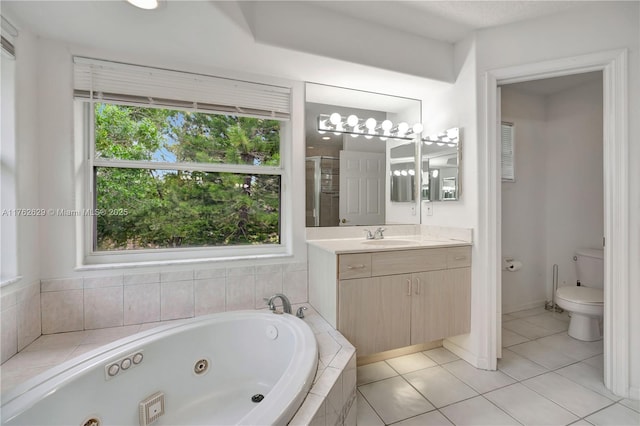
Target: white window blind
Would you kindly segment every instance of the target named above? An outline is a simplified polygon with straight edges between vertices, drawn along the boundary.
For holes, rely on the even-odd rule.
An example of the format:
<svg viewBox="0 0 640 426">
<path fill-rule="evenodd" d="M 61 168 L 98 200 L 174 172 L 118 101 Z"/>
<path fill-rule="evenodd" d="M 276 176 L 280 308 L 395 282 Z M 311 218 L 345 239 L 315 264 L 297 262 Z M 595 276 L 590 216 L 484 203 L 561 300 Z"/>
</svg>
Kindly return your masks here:
<svg viewBox="0 0 640 426">
<path fill-rule="evenodd" d="M 18 36 L 18 31 L 7 19 L 0 15 L 0 49 L 2 53 L 10 58 L 15 59 L 15 48 L 13 42 L 14 38 Z"/>
<path fill-rule="evenodd" d="M 501 160 L 502 180 L 513 182 L 515 181 L 515 175 L 514 136 L 514 127 L 512 123 L 505 123 L 503 122 L 501 126 L 501 152 L 502 150 Z"/>
<path fill-rule="evenodd" d="M 91 101 L 153 106 L 169 108 L 185 108 L 199 111 L 238 115 L 253 116 L 275 119 L 286 119 L 290 118 L 291 102 L 291 88 L 248 82 L 193 73 L 154 68 L 79 57 L 74 57 L 74 97 Z"/>
</svg>

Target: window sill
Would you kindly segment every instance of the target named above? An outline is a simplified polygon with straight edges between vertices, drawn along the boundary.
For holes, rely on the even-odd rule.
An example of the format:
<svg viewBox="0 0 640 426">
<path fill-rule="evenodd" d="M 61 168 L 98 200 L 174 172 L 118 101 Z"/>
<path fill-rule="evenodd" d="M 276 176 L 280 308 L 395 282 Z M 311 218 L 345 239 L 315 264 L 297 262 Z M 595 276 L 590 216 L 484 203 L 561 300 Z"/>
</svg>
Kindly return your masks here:
<svg viewBox="0 0 640 426">
<path fill-rule="evenodd" d="M 259 260 L 286 259 L 293 258 L 293 255 L 288 253 L 278 253 L 276 254 L 267 254 L 245 255 L 222 257 L 201 258 L 191 259 L 165 260 L 143 261 L 122 262 L 118 263 L 90 264 L 79 265 L 73 269 L 79 272 L 83 271 L 106 270 L 133 268 L 158 267 L 163 266 L 176 266 L 195 265 L 217 263 L 229 262 L 247 260 Z"/>
<path fill-rule="evenodd" d="M 1 282 L 0 283 L 0 288 L 2 288 L 18 282 L 22 279 L 22 276 L 15 276 L 17 277 L 9 278 Z"/>
</svg>

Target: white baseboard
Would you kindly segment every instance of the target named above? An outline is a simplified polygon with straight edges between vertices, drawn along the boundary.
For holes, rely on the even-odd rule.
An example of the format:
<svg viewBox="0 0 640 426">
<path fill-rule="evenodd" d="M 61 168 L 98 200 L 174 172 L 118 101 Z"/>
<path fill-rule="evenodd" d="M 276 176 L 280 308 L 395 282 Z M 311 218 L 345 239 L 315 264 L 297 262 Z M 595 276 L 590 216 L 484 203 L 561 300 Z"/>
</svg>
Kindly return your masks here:
<svg viewBox="0 0 640 426">
<path fill-rule="evenodd" d="M 477 368 L 483 369 L 487 369 L 487 363 L 482 361 L 479 357 L 453 342 L 449 339 L 445 339 L 442 343 L 443 347 L 450 351 L 473 366 Z"/>
<path fill-rule="evenodd" d="M 502 309 L 502 313 L 505 314 L 511 313 L 534 308 L 539 307 L 544 307 L 546 300 L 544 299 L 534 301 L 516 305 L 504 305 Z"/>
</svg>

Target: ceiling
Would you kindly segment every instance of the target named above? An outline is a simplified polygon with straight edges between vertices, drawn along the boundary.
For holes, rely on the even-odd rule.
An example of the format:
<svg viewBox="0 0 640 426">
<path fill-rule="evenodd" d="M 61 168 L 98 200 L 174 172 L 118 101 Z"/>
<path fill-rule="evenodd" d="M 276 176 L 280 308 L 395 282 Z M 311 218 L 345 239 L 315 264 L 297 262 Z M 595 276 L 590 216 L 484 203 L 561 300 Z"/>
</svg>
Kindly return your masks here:
<svg viewBox="0 0 640 426">
<path fill-rule="evenodd" d="M 566 11 L 595 2 L 575 1 L 465 1 L 459 0 L 447 1 L 333 1 L 312 1 L 307 3 L 366 21 L 393 28 L 420 36 L 453 43 L 459 41 L 475 30 L 513 23 Z"/>
<path fill-rule="evenodd" d="M 354 0 L 346 1 L 312 0 L 296 2 L 314 7 L 319 7 L 353 18 L 420 36 L 453 43 L 462 39 L 474 30 L 496 26 L 563 12 L 595 3 L 591 1 L 408 1 L 401 0 L 371 1 Z M 124 0 L 93 1 L 89 0 L 63 1 L 55 0 L 37 1 L 3 0 L 3 7 L 16 12 L 17 18 L 39 35 L 65 39 L 77 32 L 76 26 L 86 29 L 99 25 L 113 15 L 115 4 L 123 4 Z M 116 10 L 126 23 L 134 16 L 140 29 L 144 30 L 149 21 L 145 16 L 157 16 L 168 13 L 175 14 L 172 26 L 166 32 L 172 34 L 193 30 L 194 26 L 207 22 L 216 25 L 220 9 L 228 9 L 236 2 L 241 10 L 254 2 L 236 1 L 217 1 L 161 0 L 160 10 L 145 12 L 128 5 Z M 191 18 L 185 19 L 184 10 L 193 6 L 199 4 L 197 13 L 186 14 Z M 76 25 L 59 25 L 66 21 L 75 22 Z M 278 2 L 260 1 L 262 5 Z"/>
</svg>

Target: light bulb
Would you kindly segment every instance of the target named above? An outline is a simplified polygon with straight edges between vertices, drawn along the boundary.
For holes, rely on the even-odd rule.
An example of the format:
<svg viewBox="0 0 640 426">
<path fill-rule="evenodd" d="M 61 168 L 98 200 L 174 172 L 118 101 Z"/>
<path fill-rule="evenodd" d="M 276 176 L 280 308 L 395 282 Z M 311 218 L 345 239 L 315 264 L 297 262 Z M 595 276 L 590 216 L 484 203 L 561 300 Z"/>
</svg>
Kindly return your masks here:
<svg viewBox="0 0 640 426">
<path fill-rule="evenodd" d="M 341 122 L 341 115 L 338 113 L 332 113 L 329 119 L 330 123 L 336 126 Z"/>
<path fill-rule="evenodd" d="M 423 129 L 423 125 L 420 123 L 415 123 L 412 128 L 414 133 L 421 133 Z"/>
<path fill-rule="evenodd" d="M 402 170 L 401 173 L 402 176 L 407 176 L 408 172 L 407 174 L 407 170 Z"/>
<path fill-rule="evenodd" d="M 355 127 L 359 122 L 359 120 L 357 116 L 352 114 L 353 115 L 349 115 L 347 119 L 347 125 L 351 127 Z"/>
<path fill-rule="evenodd" d="M 415 170 L 411 169 L 409 171 L 408 169 L 408 174 L 412 176 L 416 175 L 415 174 Z"/>
<path fill-rule="evenodd" d="M 360 136 L 357 134 L 351 134 L 351 137 L 356 138 Z"/>
<path fill-rule="evenodd" d="M 409 128 L 409 125 L 405 122 L 401 122 L 398 126 L 398 135 L 405 135 Z"/>
<path fill-rule="evenodd" d="M 432 176 L 433 178 L 437 178 L 439 174 L 439 171 L 436 169 L 432 171 Z"/>
<path fill-rule="evenodd" d="M 127 0 L 127 2 L 139 8 L 147 10 L 156 9 L 158 6 L 158 1 L 156 0 Z"/>
<path fill-rule="evenodd" d="M 365 138 L 367 139 L 371 139 L 374 137 L 371 135 L 365 135 Z"/>
<path fill-rule="evenodd" d="M 376 120 L 373 118 L 368 118 L 365 123 L 366 128 L 372 131 L 374 130 L 377 124 Z"/>
<path fill-rule="evenodd" d="M 320 130 L 317 132 L 320 134 L 324 134 L 327 132 Z"/>
<path fill-rule="evenodd" d="M 393 173 L 394 176 L 400 176 L 400 171 L 398 170 L 394 170 Z"/>
<path fill-rule="evenodd" d="M 384 120 L 381 125 L 382 128 L 385 132 L 385 134 L 392 129 L 393 125 L 393 123 L 389 120 Z"/>
</svg>

